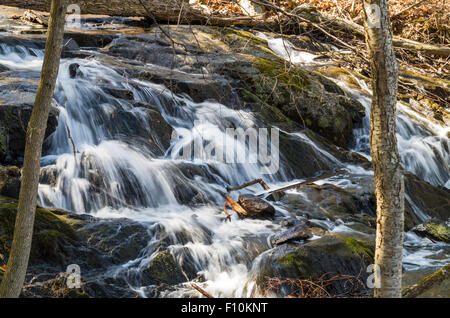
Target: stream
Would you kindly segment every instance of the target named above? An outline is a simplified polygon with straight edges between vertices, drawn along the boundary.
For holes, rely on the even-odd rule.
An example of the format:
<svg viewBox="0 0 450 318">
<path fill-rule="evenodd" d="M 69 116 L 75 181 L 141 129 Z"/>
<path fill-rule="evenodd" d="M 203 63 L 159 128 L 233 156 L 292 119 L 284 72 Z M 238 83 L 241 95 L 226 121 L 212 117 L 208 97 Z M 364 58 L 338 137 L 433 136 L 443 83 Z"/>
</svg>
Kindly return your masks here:
<svg viewBox="0 0 450 318">
<path fill-rule="evenodd" d="M 225 163 L 205 155 L 211 148 L 224 150 L 230 137 L 226 132 L 226 128 L 263 128 L 250 110 L 209 100 L 196 103 L 191 96 L 174 92 L 163 84 L 122 74 L 109 63 L 104 63 L 107 54 L 95 48 L 82 47 L 82 54 L 89 57 L 66 57 L 61 60 L 55 95 L 59 112 L 58 127 L 49 140 L 48 150 L 41 160 L 44 173 L 52 176 L 54 181 L 39 186 L 39 204 L 45 207 L 54 207 L 81 214 L 90 214 L 99 218 L 129 218 L 147 226 L 151 239 L 138 258 L 108 269 L 108 276 L 123 278 L 140 297 L 197 297 L 198 293 L 185 282 L 166 288 L 156 288 L 139 277 L 161 250 L 169 251 L 189 279 L 196 279 L 199 285 L 215 297 L 247 297 L 260 295 L 255 283 L 259 264 L 265 252 L 271 249 L 268 238 L 281 229 L 280 221 L 299 217 L 282 201 L 273 203 L 276 209 L 275 220 L 241 219 L 233 215 L 231 222 L 226 222 L 222 208 L 225 189 L 262 177 L 271 189 L 303 180 L 292 176 L 291 167 L 281 159 L 277 173 L 270 173 L 268 166 L 260 162 Z M 450 188 L 450 152 L 449 127 L 442 126 L 404 104 L 399 102 L 397 121 L 399 151 L 406 169 L 432 185 Z M 373 175 L 371 170 L 342 161 L 303 132 L 287 132 L 279 128 L 282 133 L 309 147 L 315 156 L 329 162 L 338 169 L 345 169 L 344 174 L 316 182 L 319 186 L 327 183 L 346 189 L 362 188 Z M 450 261 L 450 245 L 443 243 L 434 243 L 409 231 L 405 236 L 404 267 L 406 272 L 416 273 L 445 265 Z M 45 50 L 19 44 L 8 44 L 0 40 L 0 65 L 8 67 L 23 82 L 38 80 Z M 364 105 L 366 115 L 361 126 L 354 128 L 350 150 L 357 152 L 370 160 L 369 143 L 370 90 L 363 81 L 357 79 L 363 89 L 355 89 L 342 81 L 334 80 L 349 95 Z M 276 54 L 296 64 L 312 67 L 317 64 L 312 53 L 299 55 L 292 44 L 285 44 L 282 40 L 259 34 Z M 331 232 L 342 233 L 374 240 L 373 232 L 359 231 L 351 222 L 312 219 Z M 165 146 L 159 135 L 149 144 L 148 139 L 156 130 L 151 123 L 159 113 L 172 130 Z M 246 142 L 238 139 L 230 151 L 237 154 L 251 150 Z M 0 100 L 5 104 L 16 101 L 19 96 L 0 91 Z M 429 218 L 427 213 L 416 206 L 415 213 L 422 222 Z M 182 150 L 200 147 L 199 151 L 186 156 Z M 255 194 L 263 190 L 256 185 L 245 190 Z M 12 28 L 0 33 L 0 37 L 17 32 Z M 289 190 L 291 196 L 303 196 L 302 191 Z M 84 25 L 85 29 L 96 31 L 96 27 Z M 17 35 L 32 40 L 34 35 Z M 77 76 L 70 76 L 75 64 Z M 406 199 L 414 207 L 414 203 L 407 195 Z M 32 98 L 25 93 L 20 98 Z M 123 94 L 132 95 L 128 100 Z M 149 68 L 157 67 L 148 63 Z"/>
</svg>

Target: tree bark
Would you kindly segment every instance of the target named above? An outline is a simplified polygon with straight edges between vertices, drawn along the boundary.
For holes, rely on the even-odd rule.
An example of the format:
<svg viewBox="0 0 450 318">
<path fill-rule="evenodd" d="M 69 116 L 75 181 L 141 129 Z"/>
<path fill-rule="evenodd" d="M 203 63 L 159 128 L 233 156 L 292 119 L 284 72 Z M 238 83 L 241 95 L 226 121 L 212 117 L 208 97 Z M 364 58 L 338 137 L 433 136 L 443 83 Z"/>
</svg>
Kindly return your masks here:
<svg viewBox="0 0 450 318">
<path fill-rule="evenodd" d="M 377 202 L 377 222 L 375 260 L 375 286 L 374 297 L 401 297 L 404 208 L 404 183 L 400 159 L 397 148 L 396 127 L 396 112 L 398 77 L 398 67 L 395 56 L 393 45 L 388 2 L 384 0 L 363 0 L 365 19 L 366 40 L 369 54 L 372 76 L 373 97 L 371 111 L 370 143 L 376 189 L 375 190 Z M 372 20 L 371 8 L 379 8 L 377 20 Z"/>
<path fill-rule="evenodd" d="M 208 15 L 194 9 L 189 6 L 189 0 L 142 0 L 143 4 L 150 10 L 156 21 L 163 23 L 175 23 L 202 24 L 218 26 L 244 25 L 265 25 L 264 21 L 247 16 L 228 17 L 221 15 Z M 68 0 L 69 4 L 75 4 L 79 6 L 81 10 L 81 14 L 108 15 L 113 16 L 136 17 L 148 17 L 148 13 L 139 0 Z M 50 7 L 50 0 L 2 0 L 2 5 L 12 6 L 25 9 L 29 9 L 48 12 Z"/>
<path fill-rule="evenodd" d="M 0 297 L 16 298 L 20 295 L 25 278 L 31 247 L 39 180 L 40 162 L 44 137 L 58 73 L 62 48 L 67 0 L 52 0 L 51 12 L 42 70 L 33 110 L 27 129 L 24 162 L 18 208 L 15 225 L 14 235 L 6 271 L 0 287 Z"/>
</svg>

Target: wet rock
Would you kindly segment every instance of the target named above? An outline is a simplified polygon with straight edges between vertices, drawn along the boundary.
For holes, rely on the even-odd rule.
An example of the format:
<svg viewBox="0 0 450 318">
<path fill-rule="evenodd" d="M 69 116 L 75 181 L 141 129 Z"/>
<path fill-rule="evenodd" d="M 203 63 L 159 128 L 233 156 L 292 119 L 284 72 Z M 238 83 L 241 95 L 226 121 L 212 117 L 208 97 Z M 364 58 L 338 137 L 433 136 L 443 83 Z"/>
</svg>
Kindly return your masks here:
<svg viewBox="0 0 450 318">
<path fill-rule="evenodd" d="M 21 173 L 19 168 L 14 166 L 5 167 L 0 165 L 0 196 L 4 196 L 17 199 L 19 198 Z"/>
<path fill-rule="evenodd" d="M 21 166 L 22 165 L 25 146 L 25 141 L 26 131 L 31 114 L 33 106 L 29 104 L 20 104 L 16 105 L 0 105 L 0 164 L 9 164 Z M 58 118 L 59 112 L 56 107 L 56 103 L 55 101 L 50 112 L 45 134 L 45 138 L 47 138 L 55 131 L 58 124 Z M 45 155 L 46 148 L 44 147 L 43 151 Z"/>
<path fill-rule="evenodd" d="M 39 182 L 41 184 L 52 185 L 52 186 L 56 185 L 57 178 L 58 176 L 58 172 L 55 166 L 45 166 L 47 167 L 42 167 L 40 171 Z"/>
<path fill-rule="evenodd" d="M 316 240 L 303 244 L 284 244 L 276 247 L 266 254 L 262 260 L 257 280 L 259 285 L 263 285 L 268 278 L 275 277 L 281 279 L 288 278 L 313 280 L 318 279 L 323 275 L 328 273 L 355 276 L 365 283 L 368 275 L 366 272 L 367 266 L 373 263 L 374 249 L 373 243 L 359 241 L 347 236 L 333 233 Z M 348 292 L 348 286 L 344 280 L 334 282 L 326 289 L 332 294 L 338 294 Z M 285 290 L 281 290 L 281 296 L 286 296 L 292 292 L 289 287 Z"/>
<path fill-rule="evenodd" d="M 80 239 L 87 242 L 88 246 L 94 248 L 111 257 L 111 263 L 118 264 L 137 258 L 140 252 L 146 247 L 150 237 L 146 227 L 139 223 L 128 219 L 124 219 L 102 220 L 92 221 L 83 226 L 78 229 L 77 233 Z"/>
<path fill-rule="evenodd" d="M 149 284 L 175 284 L 187 281 L 183 274 L 180 268 L 173 257 L 168 251 L 164 251 L 159 253 L 153 258 L 148 266 L 143 270 L 142 275 L 144 280 L 144 284 L 148 285 Z"/>
<path fill-rule="evenodd" d="M 238 203 L 248 212 L 248 216 L 252 218 L 259 218 L 274 217 L 275 213 L 275 208 L 271 204 L 266 201 L 255 196 L 248 194 L 240 195 L 238 199 Z"/>
<path fill-rule="evenodd" d="M 88 48 L 102 48 L 112 42 L 119 35 L 101 33 L 101 32 L 97 33 L 87 32 L 80 32 L 66 31 L 64 34 L 64 39 L 71 39 L 75 41 L 79 47 Z"/>
<path fill-rule="evenodd" d="M 0 64 L 0 72 L 4 72 L 9 71 L 9 68 L 5 66 Z"/>
<path fill-rule="evenodd" d="M 413 228 L 412 231 L 422 237 L 428 238 L 434 241 L 439 241 L 447 243 L 450 243 L 450 227 L 446 223 L 436 219 L 432 219 L 422 224 L 420 224 Z"/>
<path fill-rule="evenodd" d="M 161 155 L 169 148 L 171 141 L 171 137 L 174 130 L 166 121 L 157 107 L 148 103 L 138 102 L 133 102 L 133 107 L 139 107 L 145 110 L 148 116 L 149 134 L 148 139 L 156 146 L 163 151 Z"/>
<path fill-rule="evenodd" d="M 43 278 L 38 276 L 33 277 L 32 281 L 24 286 L 20 297 L 25 298 L 92 298 L 85 290 L 83 285 L 79 288 L 69 288 L 67 282 L 71 277 L 69 273 L 62 272 L 56 275 L 56 277 L 41 281 L 38 280 Z"/>
<path fill-rule="evenodd" d="M 301 241 L 310 239 L 313 235 L 309 228 L 306 224 L 302 223 L 304 224 L 299 224 L 287 230 L 272 237 L 271 238 L 271 242 L 272 246 L 280 245 L 286 243 L 294 241 Z"/>
<path fill-rule="evenodd" d="M 133 100 L 134 98 L 134 94 L 131 90 L 120 87 L 112 86 L 103 86 L 102 88 L 104 92 L 114 97 L 114 98 L 118 98 L 126 100 Z"/>
<path fill-rule="evenodd" d="M 151 69 L 149 72 L 147 67 L 145 71 L 140 71 L 133 75 L 139 78 L 148 80 L 159 84 L 163 84 L 173 92 L 177 94 L 185 93 L 195 102 L 203 102 L 207 100 L 211 100 L 228 105 L 232 105 L 238 103 L 239 99 L 233 88 L 226 79 L 218 75 L 204 74 L 189 74 L 180 71 L 160 68 Z"/>
<path fill-rule="evenodd" d="M 45 209 L 38 208 L 36 211 L 32 245 L 30 257 L 30 266 L 44 266 L 50 271 L 51 269 L 60 270 L 65 269 L 64 263 L 68 260 L 79 262 L 76 257 L 81 255 L 77 253 L 77 235 L 70 225 L 63 220 L 64 218 L 56 215 Z M 0 247 L 0 254 L 6 255 L 9 253 L 12 241 L 17 205 L 17 201 L 4 197 L 0 197 L 0 239 L 4 244 Z"/>
<path fill-rule="evenodd" d="M 69 73 L 71 78 L 76 78 L 79 73 L 81 74 L 81 72 L 79 70 L 80 65 L 77 63 L 73 63 L 69 65 Z"/>
<path fill-rule="evenodd" d="M 369 178 L 367 178 L 368 188 L 362 179 L 357 181 L 362 183 L 360 188 L 353 188 L 345 189 L 331 184 L 315 185 L 317 184 L 305 185 L 298 189 L 299 194 L 291 193 L 286 194 L 282 201 L 288 209 L 300 215 L 309 218 L 323 220 L 328 219 L 334 221 L 340 219 L 346 222 L 362 221 L 361 217 L 365 215 L 370 218 L 374 219 L 376 215 L 376 203 L 372 188 L 370 188 Z"/>
<path fill-rule="evenodd" d="M 408 199 L 405 202 L 405 221 L 409 229 L 420 223 L 424 216 L 418 215 L 417 214 L 424 213 L 432 218 L 436 218 L 441 221 L 446 222 L 450 216 L 450 189 L 443 187 L 437 187 L 432 185 L 427 182 L 422 180 L 410 172 L 405 172 L 405 191 L 414 206 L 412 206 Z M 414 211 L 418 208 L 421 211 Z"/>
</svg>

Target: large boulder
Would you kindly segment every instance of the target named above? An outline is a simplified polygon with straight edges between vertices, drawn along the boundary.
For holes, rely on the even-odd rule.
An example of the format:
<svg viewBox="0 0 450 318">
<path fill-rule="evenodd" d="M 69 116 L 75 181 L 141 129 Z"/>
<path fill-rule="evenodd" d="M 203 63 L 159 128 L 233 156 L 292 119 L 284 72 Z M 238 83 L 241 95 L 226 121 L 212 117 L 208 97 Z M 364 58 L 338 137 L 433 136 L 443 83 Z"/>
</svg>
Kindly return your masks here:
<svg viewBox="0 0 450 318">
<path fill-rule="evenodd" d="M 37 208 L 36 213 L 31 253 L 23 297 L 93 297 L 134 297 L 135 295 L 122 275 L 113 274 L 107 269 L 116 268 L 118 264 L 123 264 L 136 259 L 151 239 L 145 226 L 136 222 L 126 219 L 103 220 L 87 215 L 74 214 L 56 209 L 50 209 Z M 0 264 L 7 264 L 12 241 L 17 208 L 17 200 L 0 196 Z M 82 279 L 82 288 L 75 290 L 68 289 L 65 283 L 67 265 L 76 264 L 80 266 Z"/>
<path fill-rule="evenodd" d="M 365 284 L 368 276 L 367 271 L 367 267 L 373 263 L 374 251 L 374 246 L 372 242 L 359 241 L 347 236 L 339 234 L 332 233 L 326 235 L 319 239 L 303 244 L 284 244 L 276 247 L 264 254 L 257 276 L 257 281 L 259 286 L 264 289 L 270 278 L 287 279 L 303 279 L 313 281 L 320 279 L 323 275 L 328 274 L 350 276 L 359 281 L 360 288 L 364 287 L 361 283 Z M 335 295 L 349 292 L 349 287 L 345 279 L 333 282 L 326 288 L 329 293 Z M 279 291 L 282 297 L 293 293 L 291 286 L 286 286 Z"/>
<path fill-rule="evenodd" d="M 21 178 L 21 172 L 19 168 L 14 166 L 5 167 L 0 165 L 0 196 L 4 196 L 12 198 L 18 199 L 19 197 Z"/>
<path fill-rule="evenodd" d="M 0 164 L 5 164 L 22 165 L 26 140 L 26 131 L 31 115 L 33 107 L 31 104 L 13 104 L 9 105 L 0 105 Z M 58 124 L 58 117 L 59 113 L 54 100 L 49 116 L 45 133 L 45 138 L 47 138 L 55 131 Z M 44 152 L 46 150 L 44 146 Z"/>
<path fill-rule="evenodd" d="M 434 186 L 427 182 L 419 178 L 415 175 L 409 172 L 405 172 L 405 191 L 408 195 L 408 200 L 405 200 L 405 214 L 412 217 L 405 219 L 409 227 L 410 228 L 421 223 L 425 217 L 429 217 L 436 218 L 444 222 L 448 221 L 450 217 L 450 189 L 443 187 Z"/>
</svg>

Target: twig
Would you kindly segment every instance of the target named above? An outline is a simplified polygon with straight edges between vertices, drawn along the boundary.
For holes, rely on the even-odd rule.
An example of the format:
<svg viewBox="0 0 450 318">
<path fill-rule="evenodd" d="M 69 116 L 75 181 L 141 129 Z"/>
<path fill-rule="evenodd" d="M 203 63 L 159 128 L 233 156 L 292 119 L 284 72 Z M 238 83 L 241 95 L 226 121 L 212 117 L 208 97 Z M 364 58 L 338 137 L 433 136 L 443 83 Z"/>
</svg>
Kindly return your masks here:
<svg viewBox="0 0 450 318">
<path fill-rule="evenodd" d="M 405 12 L 415 7 L 420 5 L 425 2 L 429 0 L 422 0 L 404 9 L 399 12 L 392 15 L 391 18 L 392 19 L 393 19 L 399 16 Z"/>
<path fill-rule="evenodd" d="M 214 297 L 204 290 L 197 285 L 193 283 L 190 283 L 191 286 L 203 295 L 208 298 L 214 298 Z"/>
</svg>

